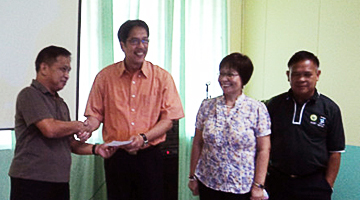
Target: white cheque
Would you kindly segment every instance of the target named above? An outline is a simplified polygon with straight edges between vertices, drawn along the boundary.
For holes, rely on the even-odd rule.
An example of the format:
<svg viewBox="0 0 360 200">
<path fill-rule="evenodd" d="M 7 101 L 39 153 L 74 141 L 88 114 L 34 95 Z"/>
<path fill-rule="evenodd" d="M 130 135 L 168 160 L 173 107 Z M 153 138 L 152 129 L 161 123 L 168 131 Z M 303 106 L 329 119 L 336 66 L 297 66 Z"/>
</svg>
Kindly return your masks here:
<svg viewBox="0 0 360 200">
<path fill-rule="evenodd" d="M 106 143 L 106 146 L 113 146 L 114 147 L 126 145 L 131 143 L 133 141 L 131 140 L 127 141 L 113 141 L 109 143 Z"/>
</svg>

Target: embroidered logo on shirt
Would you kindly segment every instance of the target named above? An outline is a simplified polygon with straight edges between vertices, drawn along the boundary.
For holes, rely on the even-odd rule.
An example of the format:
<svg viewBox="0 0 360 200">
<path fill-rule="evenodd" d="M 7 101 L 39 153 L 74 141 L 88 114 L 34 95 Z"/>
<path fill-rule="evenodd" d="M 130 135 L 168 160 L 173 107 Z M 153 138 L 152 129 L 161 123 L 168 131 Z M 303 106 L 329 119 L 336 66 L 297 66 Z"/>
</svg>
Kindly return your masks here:
<svg viewBox="0 0 360 200">
<path fill-rule="evenodd" d="M 319 121 L 318 126 L 323 128 L 325 125 L 326 118 L 322 116 L 321 115 Z"/>
<path fill-rule="evenodd" d="M 310 115 L 310 120 L 316 122 L 317 120 L 317 116 L 315 114 L 311 114 L 313 115 Z"/>
<path fill-rule="evenodd" d="M 311 114 L 310 117 L 310 124 L 316 125 L 322 128 L 326 127 L 325 126 L 326 118 L 323 116 L 318 117 L 316 114 Z"/>
</svg>

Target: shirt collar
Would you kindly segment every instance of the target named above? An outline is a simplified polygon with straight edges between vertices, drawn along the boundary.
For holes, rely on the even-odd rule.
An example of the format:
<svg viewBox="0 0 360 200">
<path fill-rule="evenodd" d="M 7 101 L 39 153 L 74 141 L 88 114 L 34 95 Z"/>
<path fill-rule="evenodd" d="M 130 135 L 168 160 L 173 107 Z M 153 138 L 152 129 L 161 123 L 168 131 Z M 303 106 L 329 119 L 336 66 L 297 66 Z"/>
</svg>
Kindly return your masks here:
<svg viewBox="0 0 360 200">
<path fill-rule="evenodd" d="M 243 102 L 245 98 L 245 94 L 243 93 L 239 96 L 238 96 L 237 100 L 236 98 L 235 106 L 239 105 Z M 221 98 L 221 103 L 225 105 L 226 104 L 225 97 L 223 94 Z"/>
<path fill-rule="evenodd" d="M 316 88 L 315 89 L 313 96 L 307 101 L 315 101 L 320 97 L 320 93 L 318 92 Z M 293 93 L 292 89 L 290 88 L 288 92 L 288 95 L 287 100 L 291 99 L 295 99 Z"/>
<path fill-rule="evenodd" d="M 51 95 L 53 94 L 49 92 L 47 88 L 38 81 L 34 79 L 33 78 L 31 85 L 33 87 L 37 89 L 43 93 L 44 94 L 53 96 L 58 97 L 59 97 L 58 93 L 56 92 L 55 91 L 55 95 Z"/>
<path fill-rule="evenodd" d="M 124 62 L 119 62 L 116 64 L 118 69 L 119 69 L 118 73 L 120 74 L 117 74 L 121 77 L 125 71 L 126 70 L 125 66 L 125 62 L 123 61 Z"/>
<path fill-rule="evenodd" d="M 140 74 L 141 73 L 147 78 L 149 76 L 150 72 L 150 66 L 149 62 L 145 61 L 144 61 L 140 70 Z M 119 76 L 122 76 L 126 70 L 125 65 L 125 61 L 123 61 L 118 63 L 119 72 Z"/>
<path fill-rule="evenodd" d="M 150 74 L 150 64 L 148 62 L 144 61 L 142 66 L 141 71 L 146 78 L 148 78 Z"/>
</svg>

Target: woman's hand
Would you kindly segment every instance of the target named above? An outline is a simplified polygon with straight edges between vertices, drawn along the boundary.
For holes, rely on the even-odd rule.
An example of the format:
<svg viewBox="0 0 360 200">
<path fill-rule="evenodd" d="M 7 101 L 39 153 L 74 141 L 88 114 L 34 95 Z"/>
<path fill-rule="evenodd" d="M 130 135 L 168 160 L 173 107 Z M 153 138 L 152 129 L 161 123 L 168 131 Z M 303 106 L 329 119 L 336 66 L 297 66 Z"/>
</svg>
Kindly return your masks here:
<svg viewBox="0 0 360 200">
<path fill-rule="evenodd" d="M 250 200 L 264 200 L 264 193 L 262 188 L 256 187 L 253 186 L 251 190 L 251 195 Z"/>
<path fill-rule="evenodd" d="M 198 180 L 189 180 L 188 186 L 190 190 L 191 190 L 193 195 L 195 196 L 199 195 Z"/>
</svg>

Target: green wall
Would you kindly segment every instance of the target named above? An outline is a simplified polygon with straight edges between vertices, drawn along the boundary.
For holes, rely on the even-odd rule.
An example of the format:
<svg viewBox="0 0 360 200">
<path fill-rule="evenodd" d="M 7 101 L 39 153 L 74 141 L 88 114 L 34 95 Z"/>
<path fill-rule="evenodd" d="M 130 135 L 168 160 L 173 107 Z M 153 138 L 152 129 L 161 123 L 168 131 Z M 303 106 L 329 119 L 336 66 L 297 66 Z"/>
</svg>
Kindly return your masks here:
<svg viewBox="0 0 360 200">
<path fill-rule="evenodd" d="M 341 165 L 339 173 L 334 187 L 333 200 L 360 200 L 360 186 L 359 182 L 360 178 L 360 159 L 358 159 L 360 154 L 360 147 L 356 146 L 346 145 L 346 152 L 342 154 Z"/>
<path fill-rule="evenodd" d="M 11 150 L 0 150 L 0 200 L 7 200 L 9 199 L 10 191 L 10 179 L 8 175 L 8 171 L 13 157 L 13 151 Z"/>
</svg>

